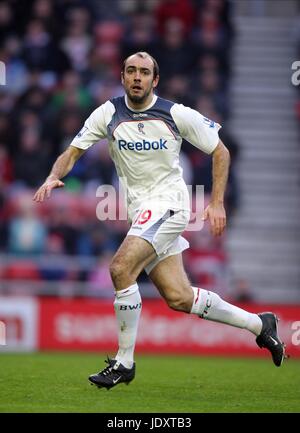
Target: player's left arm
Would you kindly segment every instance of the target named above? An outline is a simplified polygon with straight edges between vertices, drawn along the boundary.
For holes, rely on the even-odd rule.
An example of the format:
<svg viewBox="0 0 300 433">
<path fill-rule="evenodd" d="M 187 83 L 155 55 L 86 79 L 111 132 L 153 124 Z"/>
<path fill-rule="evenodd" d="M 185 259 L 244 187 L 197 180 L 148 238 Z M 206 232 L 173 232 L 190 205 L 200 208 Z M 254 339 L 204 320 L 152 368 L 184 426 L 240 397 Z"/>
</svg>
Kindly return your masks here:
<svg viewBox="0 0 300 433">
<path fill-rule="evenodd" d="M 220 139 L 218 133 L 221 125 L 205 117 L 195 110 L 180 104 L 174 104 L 170 111 L 174 121 L 182 137 L 199 149 L 208 154 L 212 155 L 213 163 L 212 175 L 213 180 L 211 200 L 204 212 L 203 219 L 208 219 L 211 225 L 211 230 L 214 236 L 218 236 L 222 234 L 226 225 L 226 214 L 224 206 L 224 197 L 227 183 L 230 161 L 229 151 Z"/>
<path fill-rule="evenodd" d="M 224 199 L 228 177 L 230 162 L 230 154 L 228 150 L 221 140 L 219 140 L 218 144 L 212 154 L 212 192 L 210 202 L 204 212 L 203 219 L 206 220 L 208 219 L 211 225 L 211 231 L 214 236 L 219 236 L 223 233 L 226 226 L 226 213 L 224 205 Z"/>
</svg>

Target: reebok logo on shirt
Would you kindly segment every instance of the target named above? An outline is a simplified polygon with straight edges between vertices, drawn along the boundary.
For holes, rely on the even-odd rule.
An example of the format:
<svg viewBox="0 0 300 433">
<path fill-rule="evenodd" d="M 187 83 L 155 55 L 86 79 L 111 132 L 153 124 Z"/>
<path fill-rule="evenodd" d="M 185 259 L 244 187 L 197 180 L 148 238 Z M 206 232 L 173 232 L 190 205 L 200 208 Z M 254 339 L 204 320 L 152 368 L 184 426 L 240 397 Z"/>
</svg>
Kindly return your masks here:
<svg viewBox="0 0 300 433">
<path fill-rule="evenodd" d="M 153 141 L 151 142 L 146 140 L 135 142 L 131 142 L 124 140 L 118 140 L 118 144 L 119 150 L 134 150 L 138 151 L 147 150 L 147 151 L 152 150 L 166 150 L 169 148 L 166 146 L 167 140 L 166 140 L 161 139 L 158 141 Z"/>
</svg>

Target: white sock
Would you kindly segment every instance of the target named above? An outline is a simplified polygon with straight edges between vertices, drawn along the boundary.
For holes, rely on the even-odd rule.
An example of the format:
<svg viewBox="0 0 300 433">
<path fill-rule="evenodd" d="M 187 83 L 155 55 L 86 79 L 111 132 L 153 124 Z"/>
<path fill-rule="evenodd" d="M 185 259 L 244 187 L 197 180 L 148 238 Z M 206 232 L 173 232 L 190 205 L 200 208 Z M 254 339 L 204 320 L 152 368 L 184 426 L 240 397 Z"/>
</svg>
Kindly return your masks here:
<svg viewBox="0 0 300 433">
<path fill-rule="evenodd" d="M 191 313 L 195 314 L 204 319 L 222 323 L 241 328 L 244 328 L 256 335 L 260 334 L 262 327 L 262 322 L 257 314 L 250 313 L 221 299 L 219 295 L 213 292 L 200 288 L 192 287 L 194 294 L 194 300 Z"/>
<path fill-rule="evenodd" d="M 134 351 L 140 314 L 141 313 L 142 303 L 137 282 L 124 290 L 116 291 L 115 296 L 114 307 L 118 325 L 118 337 L 119 349 L 115 359 L 123 364 L 127 368 L 131 368 L 133 364 Z"/>
</svg>

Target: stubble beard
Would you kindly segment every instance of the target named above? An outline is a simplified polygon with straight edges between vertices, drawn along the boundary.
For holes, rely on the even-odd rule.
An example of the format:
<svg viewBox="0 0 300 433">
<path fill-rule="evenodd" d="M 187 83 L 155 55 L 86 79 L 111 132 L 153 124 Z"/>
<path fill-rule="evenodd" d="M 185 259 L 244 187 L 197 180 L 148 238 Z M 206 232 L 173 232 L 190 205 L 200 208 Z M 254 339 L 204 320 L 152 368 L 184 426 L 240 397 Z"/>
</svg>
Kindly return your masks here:
<svg viewBox="0 0 300 433">
<path fill-rule="evenodd" d="M 140 96 L 136 95 L 132 95 L 131 96 L 130 91 L 126 91 L 127 96 L 130 101 L 136 104 L 142 104 L 147 98 L 150 94 L 152 89 L 150 89 L 142 95 Z"/>
</svg>

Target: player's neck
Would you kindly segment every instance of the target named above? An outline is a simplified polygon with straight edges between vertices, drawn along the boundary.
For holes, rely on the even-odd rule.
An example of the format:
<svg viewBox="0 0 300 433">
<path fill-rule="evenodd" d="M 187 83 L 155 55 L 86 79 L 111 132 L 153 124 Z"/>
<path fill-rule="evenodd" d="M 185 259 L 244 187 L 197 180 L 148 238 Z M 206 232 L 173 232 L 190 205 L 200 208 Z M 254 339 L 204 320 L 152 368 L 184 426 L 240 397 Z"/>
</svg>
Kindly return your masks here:
<svg viewBox="0 0 300 433">
<path fill-rule="evenodd" d="M 139 103 L 132 101 L 126 94 L 126 102 L 129 108 L 136 111 L 143 110 L 151 106 L 155 97 L 154 93 L 152 93 L 148 95 L 148 97 L 143 102 Z"/>
</svg>

